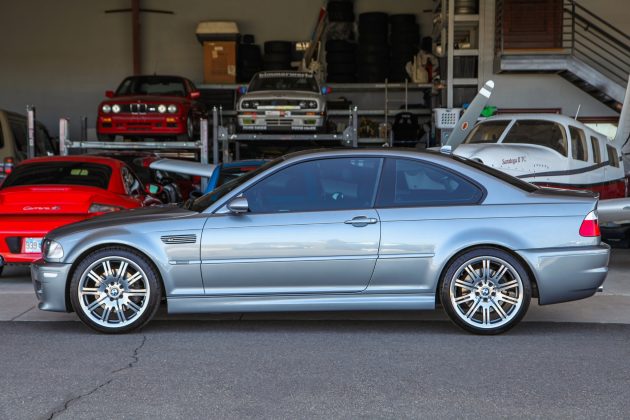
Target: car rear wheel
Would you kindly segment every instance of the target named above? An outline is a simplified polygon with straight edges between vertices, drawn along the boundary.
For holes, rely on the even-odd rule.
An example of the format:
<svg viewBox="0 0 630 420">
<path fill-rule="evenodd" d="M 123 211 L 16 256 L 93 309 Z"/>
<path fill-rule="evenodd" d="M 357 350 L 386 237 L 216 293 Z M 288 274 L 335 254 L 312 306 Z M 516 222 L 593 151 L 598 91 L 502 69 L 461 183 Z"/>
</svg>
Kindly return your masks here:
<svg viewBox="0 0 630 420">
<path fill-rule="evenodd" d="M 194 122 L 190 115 L 187 117 L 186 124 L 186 133 L 178 136 L 177 139 L 179 141 L 190 141 L 194 140 L 195 130 L 194 126 Z"/>
<path fill-rule="evenodd" d="M 512 255 L 505 251 L 494 248 L 479 248 L 467 252 L 455 259 L 447 268 L 442 279 L 440 293 L 441 301 L 449 318 L 456 324 L 470 332 L 487 335 L 503 333 L 516 325 L 526 313 L 531 299 L 531 281 L 523 265 Z"/>
<path fill-rule="evenodd" d="M 73 308 L 81 320 L 90 327 L 98 331 L 108 333 L 125 333 L 144 326 L 154 315 L 160 304 L 161 290 L 157 271 L 146 257 L 129 249 L 118 247 L 108 247 L 96 251 L 90 254 L 81 261 L 74 272 L 70 287 L 70 296 Z"/>
</svg>

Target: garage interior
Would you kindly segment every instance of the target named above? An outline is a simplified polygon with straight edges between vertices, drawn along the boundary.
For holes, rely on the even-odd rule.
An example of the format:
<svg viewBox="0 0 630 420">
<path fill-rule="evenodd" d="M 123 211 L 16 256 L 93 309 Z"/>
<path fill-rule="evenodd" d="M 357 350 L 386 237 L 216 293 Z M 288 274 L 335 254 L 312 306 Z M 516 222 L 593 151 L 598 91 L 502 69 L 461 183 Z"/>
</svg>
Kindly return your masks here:
<svg viewBox="0 0 630 420">
<path fill-rule="evenodd" d="M 0 155 L 0 196 L 4 179 L 25 159 L 39 156 L 98 155 L 130 162 L 138 157 L 150 177 L 138 176 L 147 195 L 166 204 L 180 203 L 199 197 L 233 178 L 287 153 L 320 148 L 403 148 L 411 150 L 441 149 L 464 120 L 467 134 L 488 117 L 509 115 L 564 116 L 580 122 L 603 138 L 615 139 L 630 85 L 630 6 L 618 0 L 234 0 L 118 0 L 94 1 L 75 0 L 6 2 L 0 14 L 0 64 L 0 148 L 15 140 L 14 150 Z M 126 134 L 101 137 L 98 125 L 118 111 L 103 114 L 105 105 L 117 103 L 116 91 L 125 79 L 137 76 L 177 76 L 191 82 L 188 99 L 201 105 L 203 115 L 195 114 L 192 135 Z M 602 292 L 587 300 L 560 304 L 552 307 L 533 305 L 525 320 L 529 324 L 550 324 L 548 335 L 565 325 L 587 329 L 593 338 L 609 327 L 626 339 L 630 322 L 630 216 L 603 225 L 604 239 L 612 248 L 608 277 Z M 268 71 L 282 72 L 307 71 L 317 82 L 317 94 L 325 103 L 323 127 L 310 130 L 244 130 L 239 117 L 251 115 L 241 107 L 255 74 Z M 446 316 L 403 311 L 393 314 L 232 314 L 167 316 L 163 308 L 157 313 L 159 322 L 219 323 L 223 335 L 228 326 L 251 322 L 239 332 L 268 319 L 278 324 L 285 335 L 309 321 L 306 331 L 324 335 L 345 333 L 324 325 L 330 321 L 346 322 L 341 329 L 368 328 L 375 321 L 402 335 L 412 332 L 404 323 L 421 321 L 432 327 L 446 320 Z M 36 326 L 57 323 L 74 334 L 70 325 L 79 323 L 76 314 L 39 311 L 27 266 L 7 264 L 0 257 L 0 341 L 2 323 L 31 323 Z M 34 413 L 18 407 L 10 396 L 0 400 L 0 417 L 25 418 L 50 414 L 51 419 L 68 409 L 66 394 L 45 402 L 36 401 Z M 624 169 L 622 198 L 630 201 L 630 142 L 624 141 L 616 161 L 591 157 L 592 164 Z M 160 158 L 185 160 L 200 164 L 168 181 L 154 178 L 156 172 L 167 173 L 177 166 L 152 166 Z M 564 416 L 563 408 L 551 404 L 531 409 L 536 416 Z M 492 80 L 491 94 L 472 117 L 468 112 Z M 575 331 L 561 351 L 567 353 L 588 338 Z M 264 417 L 292 417 L 301 412 L 264 410 Z M 251 412 L 219 411 L 223 416 L 250 417 L 257 408 L 249 405 Z M 24 252 L 33 245 L 16 239 L 6 246 Z M 624 402 L 614 400 L 612 418 L 628 409 Z M 147 338 L 133 349 L 129 370 L 138 363 L 138 354 Z M 372 410 L 361 414 L 398 417 L 399 412 Z M 554 168 L 542 161 L 529 163 L 552 173 Z M 224 180 L 210 164 L 228 168 Z M 528 369 L 530 352 L 522 355 L 522 369 Z M 361 411 L 353 405 L 354 412 L 332 411 L 342 417 Z M 491 352 L 478 341 L 467 344 Z M 493 412 L 497 416 L 514 414 L 510 410 Z M 452 417 L 453 412 L 441 412 L 435 417 Z M 183 407 L 181 413 L 198 414 Z M 41 253 L 42 237 L 35 248 Z M 540 342 L 550 343 L 541 333 Z M 585 411 L 595 417 L 602 413 Z"/>
</svg>

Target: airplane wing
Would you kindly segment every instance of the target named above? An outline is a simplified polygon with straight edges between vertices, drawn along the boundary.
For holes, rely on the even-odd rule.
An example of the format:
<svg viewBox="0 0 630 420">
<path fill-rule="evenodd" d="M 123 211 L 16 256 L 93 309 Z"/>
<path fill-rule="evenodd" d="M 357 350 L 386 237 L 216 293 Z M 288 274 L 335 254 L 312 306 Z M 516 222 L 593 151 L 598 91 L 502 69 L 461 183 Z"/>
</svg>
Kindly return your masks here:
<svg viewBox="0 0 630 420">
<path fill-rule="evenodd" d="M 474 127 L 483 109 L 487 103 L 492 93 L 494 86 L 494 82 L 489 79 L 484 85 L 468 107 L 458 122 L 457 126 L 453 130 L 448 139 L 446 146 L 450 146 L 453 151 L 461 144 L 469 133 Z"/>
<path fill-rule="evenodd" d="M 197 162 L 173 159 L 162 159 L 153 162 L 149 165 L 151 169 L 160 170 L 188 175 L 210 178 L 215 170 L 216 165 L 210 164 L 204 164 Z"/>
</svg>

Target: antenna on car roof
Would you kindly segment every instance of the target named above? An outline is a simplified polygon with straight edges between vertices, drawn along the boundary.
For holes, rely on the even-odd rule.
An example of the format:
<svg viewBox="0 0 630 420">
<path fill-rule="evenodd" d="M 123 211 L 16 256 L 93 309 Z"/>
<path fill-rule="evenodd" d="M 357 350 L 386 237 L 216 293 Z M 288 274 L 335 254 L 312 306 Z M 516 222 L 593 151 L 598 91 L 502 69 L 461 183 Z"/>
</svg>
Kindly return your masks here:
<svg viewBox="0 0 630 420">
<path fill-rule="evenodd" d="M 581 104 L 579 104 L 575 115 L 574 120 L 576 120 L 577 121 L 579 113 L 581 108 Z"/>
</svg>

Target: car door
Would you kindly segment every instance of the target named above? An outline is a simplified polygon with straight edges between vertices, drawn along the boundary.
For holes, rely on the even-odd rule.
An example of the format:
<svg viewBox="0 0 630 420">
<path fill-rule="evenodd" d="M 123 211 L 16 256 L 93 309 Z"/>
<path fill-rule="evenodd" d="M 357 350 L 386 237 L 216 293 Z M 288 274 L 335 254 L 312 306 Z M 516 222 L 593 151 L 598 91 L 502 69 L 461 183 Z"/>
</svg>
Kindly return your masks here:
<svg viewBox="0 0 630 420">
<path fill-rule="evenodd" d="M 248 200 L 249 212 L 242 214 L 216 214 L 209 217 L 204 227 L 201 244 L 202 273 L 206 295 L 232 294 L 340 293 L 359 292 L 365 289 L 371 277 L 377 256 L 380 237 L 380 227 L 377 213 L 373 208 L 382 162 L 380 158 L 353 157 L 317 159 L 300 162 L 278 170 L 243 191 L 242 196 Z"/>
<path fill-rule="evenodd" d="M 396 158 L 386 158 L 384 166 L 376 206 L 381 223 L 381 238 L 378 261 L 368 291 L 394 290 L 411 293 L 434 293 L 436 278 L 432 273 L 436 266 L 442 263 L 446 255 L 439 254 L 449 247 L 449 241 L 462 226 L 470 225 L 484 196 L 484 190 L 477 183 L 447 168 L 418 159 Z"/>
</svg>

